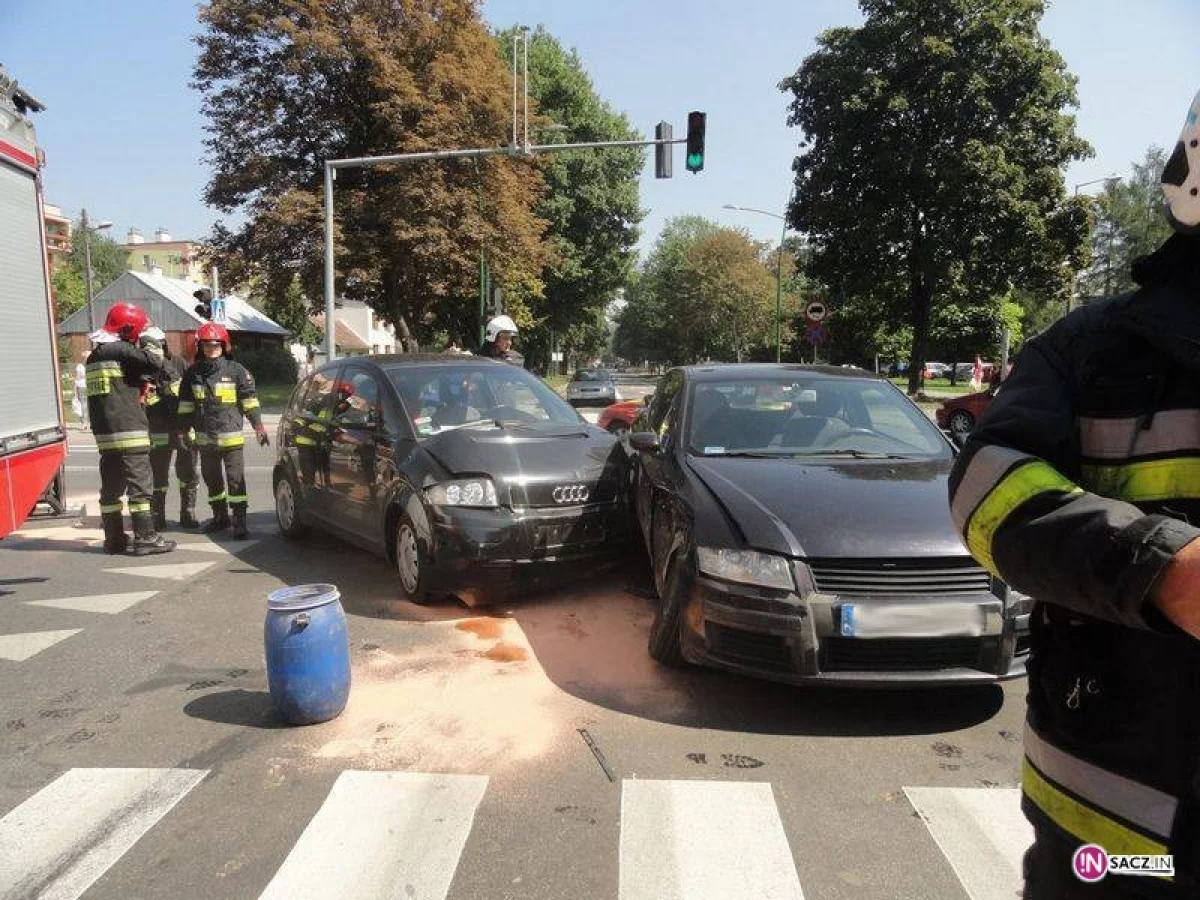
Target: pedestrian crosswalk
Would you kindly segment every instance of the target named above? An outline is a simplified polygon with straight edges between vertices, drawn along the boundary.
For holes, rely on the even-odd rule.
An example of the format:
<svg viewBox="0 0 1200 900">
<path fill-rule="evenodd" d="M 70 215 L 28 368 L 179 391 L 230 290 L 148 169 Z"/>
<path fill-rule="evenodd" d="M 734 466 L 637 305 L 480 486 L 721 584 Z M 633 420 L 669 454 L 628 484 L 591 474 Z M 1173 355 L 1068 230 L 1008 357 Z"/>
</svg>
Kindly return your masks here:
<svg viewBox="0 0 1200 900">
<path fill-rule="evenodd" d="M 293 833 L 286 857 L 263 860 L 261 883 L 251 889 L 262 900 L 383 900 L 387 898 L 461 899 L 451 889 L 490 789 L 488 776 L 347 770 L 337 776 L 319 808 L 305 822 L 279 815 Z M 837 860 L 797 858 L 795 836 L 787 835 L 771 783 L 710 780 L 626 780 L 622 782 L 615 843 L 608 858 L 615 869 L 616 900 L 821 900 L 818 892 L 804 893 L 803 881 Z M 170 815 L 174 833 L 199 833 L 207 823 L 195 820 L 209 801 L 198 794 L 215 788 L 205 769 L 81 768 L 68 770 L 0 818 L 0 900 L 36 897 L 75 900 L 124 857 L 136 870 L 139 841 Z M 908 787 L 905 793 L 970 900 L 1019 897 L 1019 860 L 1033 837 L 1020 816 L 1018 790 Z M 506 820 L 504 834 L 524 853 L 527 835 L 518 822 Z M 571 896 L 568 880 L 561 885 L 542 885 L 537 896 Z M 228 860 L 209 860 L 210 871 L 222 871 Z M 180 804 L 190 793 L 197 795 L 196 805 Z M 146 877 L 170 877 L 158 867 Z M 271 804 L 270 796 L 252 802 Z"/>
</svg>

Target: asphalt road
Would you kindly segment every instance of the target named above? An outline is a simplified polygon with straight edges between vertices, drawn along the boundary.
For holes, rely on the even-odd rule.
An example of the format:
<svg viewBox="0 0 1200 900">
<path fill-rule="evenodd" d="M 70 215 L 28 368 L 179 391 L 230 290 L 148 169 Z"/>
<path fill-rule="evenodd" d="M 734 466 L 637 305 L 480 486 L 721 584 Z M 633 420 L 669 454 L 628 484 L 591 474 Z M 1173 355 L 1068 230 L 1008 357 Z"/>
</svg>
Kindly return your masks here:
<svg viewBox="0 0 1200 900">
<path fill-rule="evenodd" d="M 36 521 L 0 544 L 0 898 L 37 897 L 212 899 L 257 897 L 529 898 L 903 900 L 975 900 L 1017 897 L 1019 858 L 1028 838 L 1016 805 L 1025 681 L 981 689 L 908 692 L 799 689 L 707 671 L 663 669 L 644 653 L 652 606 L 637 562 L 500 608 L 414 607 L 399 601 L 387 562 L 319 534 L 292 543 L 276 536 L 268 491 L 272 451 L 248 450 L 253 543 L 182 534 L 175 554 L 138 560 L 104 556 L 96 518 Z M 301 728 L 281 726 L 271 709 L 264 668 L 262 631 L 267 593 L 280 585 L 331 581 L 341 590 L 351 641 L 353 688 L 347 712 L 333 722 Z M 95 450 L 74 431 L 69 492 L 95 510 Z"/>
</svg>

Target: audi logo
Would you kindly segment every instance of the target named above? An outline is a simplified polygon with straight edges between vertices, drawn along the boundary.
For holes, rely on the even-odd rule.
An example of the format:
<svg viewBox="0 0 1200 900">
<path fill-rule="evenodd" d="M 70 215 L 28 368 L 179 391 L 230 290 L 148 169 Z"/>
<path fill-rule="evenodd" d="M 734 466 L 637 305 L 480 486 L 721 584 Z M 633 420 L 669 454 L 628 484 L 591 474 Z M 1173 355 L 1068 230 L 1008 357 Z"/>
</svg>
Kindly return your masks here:
<svg viewBox="0 0 1200 900">
<path fill-rule="evenodd" d="M 574 484 L 576 485 L 561 485 L 554 488 L 552 494 L 552 498 L 556 504 L 573 504 L 583 503 L 587 501 L 590 495 L 590 491 L 588 487 L 584 485 Z"/>
</svg>

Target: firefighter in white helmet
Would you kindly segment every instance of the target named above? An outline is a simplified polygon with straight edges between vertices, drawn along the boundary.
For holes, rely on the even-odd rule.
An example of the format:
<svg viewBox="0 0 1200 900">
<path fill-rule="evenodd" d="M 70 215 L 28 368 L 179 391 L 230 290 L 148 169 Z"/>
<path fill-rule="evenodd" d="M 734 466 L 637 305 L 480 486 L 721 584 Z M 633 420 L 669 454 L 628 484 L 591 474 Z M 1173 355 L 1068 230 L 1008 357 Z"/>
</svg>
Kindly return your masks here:
<svg viewBox="0 0 1200 900">
<path fill-rule="evenodd" d="M 500 315 L 489 320 L 485 329 L 485 342 L 475 351 L 475 355 L 496 359 L 520 366 L 524 366 L 524 357 L 513 349 L 513 342 L 518 333 L 517 325 L 508 315 Z"/>
</svg>

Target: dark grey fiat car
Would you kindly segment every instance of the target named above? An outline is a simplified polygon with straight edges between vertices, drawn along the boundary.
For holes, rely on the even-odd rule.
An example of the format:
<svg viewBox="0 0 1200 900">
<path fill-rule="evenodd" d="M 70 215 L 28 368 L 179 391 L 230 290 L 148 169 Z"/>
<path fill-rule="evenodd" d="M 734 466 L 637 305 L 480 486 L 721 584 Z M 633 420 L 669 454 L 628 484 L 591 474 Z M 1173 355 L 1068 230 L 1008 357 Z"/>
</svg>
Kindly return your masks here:
<svg viewBox="0 0 1200 900">
<path fill-rule="evenodd" d="M 625 504 L 627 455 L 616 438 L 588 424 L 546 384 L 524 369 L 486 359 L 458 356 L 408 355 L 350 358 L 325 365 L 298 385 L 279 426 L 273 482 L 279 528 L 286 537 L 296 537 L 313 525 L 386 556 L 397 566 L 401 593 L 418 604 L 452 593 L 470 603 L 494 601 L 590 562 L 603 562 L 619 551 L 628 536 L 630 519 Z"/>
<path fill-rule="evenodd" d="M 861 682 L 897 684 L 987 682 L 1024 674 L 1029 645 L 1030 600 L 991 576 L 967 553 L 950 517 L 946 489 L 954 448 L 920 410 L 888 381 L 851 368 L 752 364 L 680 368 L 665 374 L 629 439 L 636 458 L 635 507 L 660 598 L 649 638 L 650 654 L 664 663 L 697 662 L 788 681 Z"/>
</svg>

